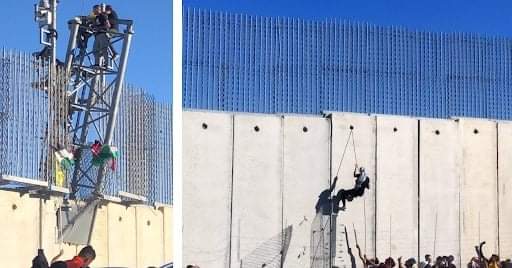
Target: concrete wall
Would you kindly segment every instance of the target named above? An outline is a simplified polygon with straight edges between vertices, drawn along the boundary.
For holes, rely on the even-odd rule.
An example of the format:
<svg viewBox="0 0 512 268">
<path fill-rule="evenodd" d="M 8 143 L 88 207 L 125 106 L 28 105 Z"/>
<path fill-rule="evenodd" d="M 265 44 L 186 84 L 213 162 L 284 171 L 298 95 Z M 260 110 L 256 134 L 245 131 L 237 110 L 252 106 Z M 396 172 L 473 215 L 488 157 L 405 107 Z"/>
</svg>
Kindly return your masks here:
<svg viewBox="0 0 512 268">
<path fill-rule="evenodd" d="M 509 196 L 512 192 L 512 123 L 507 123 L 503 122 L 498 125 L 498 191 L 499 199 L 498 197 L 499 205 L 499 252 L 500 256 L 512 256 L 512 203 Z"/>
<path fill-rule="evenodd" d="M 418 251 L 418 137 L 417 120 L 401 117 L 377 117 L 377 148 L 376 156 L 377 160 L 376 213 L 376 253 L 380 260 L 388 256 L 416 256 Z"/>
<path fill-rule="evenodd" d="M 283 216 L 283 226 L 293 226 L 292 235 L 287 256 L 284 263 L 284 267 L 309 267 L 311 254 L 315 254 L 311 248 L 310 241 L 312 234 L 312 223 L 316 216 L 315 207 L 319 193 L 329 187 L 330 176 L 329 163 L 330 129 L 327 119 L 322 118 L 290 116 L 284 118 L 284 167 Z"/>
<path fill-rule="evenodd" d="M 507 199 L 512 183 L 509 161 L 512 157 L 512 124 L 470 119 L 444 120 L 410 118 L 395 116 L 371 116 L 358 114 L 336 113 L 327 118 L 290 115 L 279 116 L 198 112 L 185 112 L 184 133 L 184 210 L 185 216 L 184 241 L 192 241 L 184 251 L 191 250 L 188 262 L 210 267 L 226 267 L 224 256 L 230 251 L 231 267 L 279 266 L 279 239 L 285 251 L 284 267 L 311 267 L 311 243 L 317 242 L 312 234 L 316 220 L 314 206 L 321 192 L 326 189 L 337 172 L 352 126 L 355 139 L 348 142 L 334 194 L 341 188 L 351 188 L 354 184 L 353 171 L 356 162 L 365 167 L 371 180 L 370 188 L 363 197 L 347 203 L 347 210 L 330 219 L 334 226 L 326 225 L 324 232 L 335 231 L 334 245 L 325 240 L 322 246 L 330 247 L 333 265 L 350 266 L 352 252 L 356 265 L 361 266 L 355 247 L 357 243 L 369 257 L 377 256 L 381 259 L 390 255 L 419 258 L 425 254 L 454 255 L 457 264 L 464 265 L 474 253 L 474 246 L 481 240 L 487 241 L 486 253 L 500 252 L 503 257 L 512 257 L 509 228 L 512 218 L 508 214 L 512 208 Z M 293 228 L 289 245 L 280 232 L 288 226 Z M 220 127 L 205 130 L 200 127 L 203 121 L 214 122 Z M 208 191 L 195 193 L 202 184 L 208 185 Z M 261 263 L 252 262 L 259 255 Z M 200 263 L 210 258 L 214 261 Z"/>
<path fill-rule="evenodd" d="M 467 260 L 475 254 L 474 245 L 479 243 L 479 241 L 486 241 L 486 252 L 498 252 L 498 213 L 497 209 L 498 205 L 497 184 L 497 126 L 495 122 L 481 120 L 461 119 L 459 123 L 463 154 L 462 160 L 463 164 L 461 183 L 460 215 L 461 225 L 461 257 L 463 261 Z"/>
<path fill-rule="evenodd" d="M 148 207 L 137 207 L 138 214 L 136 217 L 135 207 L 127 207 L 116 204 L 107 204 L 98 210 L 95 220 L 95 226 L 91 238 L 91 245 L 96 249 L 97 257 L 92 267 L 114 266 L 119 267 L 146 267 L 150 265 L 158 266 L 171 261 L 170 254 L 164 257 L 164 233 L 171 233 L 172 225 L 165 226 L 163 222 L 170 222 L 171 217 L 170 208 L 163 208 L 159 210 Z M 0 248 L 2 252 L 2 258 L 0 258 L 0 267 L 30 267 L 32 259 L 37 253 L 39 237 L 39 199 L 31 198 L 26 195 L 21 197 L 18 193 L 7 191 L 0 191 L 0 214 L 6 219 L 0 222 Z M 49 262 L 61 249 L 65 252 L 61 259 L 69 259 L 78 253 L 82 246 L 69 245 L 60 243 L 58 236 L 59 231 L 56 227 L 57 217 L 57 210 L 62 200 L 52 199 L 43 203 L 43 247 Z M 147 220 L 151 221 L 151 226 L 147 226 Z M 139 229 L 135 224 L 139 223 Z"/>
<path fill-rule="evenodd" d="M 193 263 L 203 267 L 229 267 L 230 259 L 231 204 L 232 182 L 233 118 L 230 114 L 212 113 L 184 113 L 183 120 L 183 171 L 187 175 L 183 181 L 183 208 L 183 220 L 184 226 L 194 226 L 194 235 L 183 236 L 184 263 Z"/>
<path fill-rule="evenodd" d="M 434 256 L 438 254 L 453 255 L 459 264 L 460 241 L 459 228 L 459 206 L 460 190 L 459 181 L 461 177 L 461 146 L 458 125 L 455 121 L 447 120 L 421 119 L 419 138 L 420 144 L 419 191 L 419 257 L 428 254 Z"/>
<path fill-rule="evenodd" d="M 363 254 L 367 254 L 370 257 L 375 255 L 375 177 L 376 165 L 375 161 L 376 137 L 376 118 L 369 116 L 353 114 L 332 114 L 332 142 L 331 146 L 332 154 L 332 176 L 335 177 L 339 167 L 339 178 L 336 189 L 336 193 L 340 188 L 347 189 L 354 187 L 355 179 L 353 175 L 357 158 L 358 165 L 364 167 L 368 176 L 370 177 L 370 188 L 364 196 L 351 202 L 347 202 L 347 209 L 337 219 L 336 232 L 337 230 L 336 253 L 335 264 L 341 267 L 351 265 L 349 250 L 348 245 L 355 256 L 356 263 L 358 267 L 363 265 L 358 257 L 358 253 L 356 249 L 356 244 L 359 244 Z M 347 140 L 350 136 L 352 126 L 353 140 Z M 344 158 L 342 162 L 340 161 L 345 150 Z M 345 226 L 348 233 L 345 235 Z"/>
<path fill-rule="evenodd" d="M 282 231 L 283 155 L 283 144 L 282 121 L 280 117 L 273 117 L 242 115 L 236 115 L 234 120 L 233 187 L 232 240 L 231 252 L 232 256 L 232 266 L 239 267 L 241 262 L 244 267 L 260 267 L 265 264 L 267 266 L 280 261 L 280 241 L 273 241 Z"/>
</svg>

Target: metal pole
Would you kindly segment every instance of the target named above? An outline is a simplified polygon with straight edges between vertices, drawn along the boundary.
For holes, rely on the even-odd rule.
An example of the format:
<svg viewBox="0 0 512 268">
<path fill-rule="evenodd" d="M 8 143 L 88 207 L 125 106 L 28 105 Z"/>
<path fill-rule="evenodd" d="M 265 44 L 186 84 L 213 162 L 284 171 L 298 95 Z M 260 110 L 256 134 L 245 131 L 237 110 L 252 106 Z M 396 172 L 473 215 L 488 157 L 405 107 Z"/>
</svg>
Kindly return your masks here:
<svg viewBox="0 0 512 268">
<path fill-rule="evenodd" d="M 76 48 L 76 41 L 77 39 L 79 26 L 81 22 L 79 18 L 74 18 L 68 22 L 70 29 L 70 33 L 71 35 L 69 40 L 68 45 L 67 53 L 65 61 L 66 67 L 66 75 L 70 75 L 73 59 L 73 49 Z"/>
<path fill-rule="evenodd" d="M 39 239 L 38 243 L 39 249 L 43 249 L 43 216 L 44 218 L 43 209 L 43 203 L 44 205 L 42 198 L 39 198 L 39 227 Z"/>
<path fill-rule="evenodd" d="M 435 221 L 434 236 L 434 240 L 433 255 L 434 257 L 437 256 L 436 253 L 437 234 L 437 230 L 438 216 L 438 212 L 436 208 Z"/>
<path fill-rule="evenodd" d="M 51 62 L 52 70 L 54 70 L 56 66 L 56 62 L 57 52 L 56 48 L 57 42 L 57 1 L 59 0 L 52 0 L 51 3 L 51 13 L 52 17 L 51 24 L 51 47 L 52 51 L 51 56 Z"/>
<path fill-rule="evenodd" d="M 124 80 L 125 76 L 126 66 L 133 33 L 132 25 L 129 25 L 126 30 L 126 37 L 122 50 L 118 72 L 119 75 L 116 82 L 115 87 L 112 98 L 112 101 L 110 109 L 110 116 L 108 120 L 104 142 L 105 145 L 110 145 L 114 132 L 115 125 L 117 116 L 119 109 L 119 104 Z M 98 172 L 97 181 L 95 189 L 96 194 L 100 193 L 100 189 L 105 173 L 106 169 L 105 165 L 100 168 Z"/>
</svg>

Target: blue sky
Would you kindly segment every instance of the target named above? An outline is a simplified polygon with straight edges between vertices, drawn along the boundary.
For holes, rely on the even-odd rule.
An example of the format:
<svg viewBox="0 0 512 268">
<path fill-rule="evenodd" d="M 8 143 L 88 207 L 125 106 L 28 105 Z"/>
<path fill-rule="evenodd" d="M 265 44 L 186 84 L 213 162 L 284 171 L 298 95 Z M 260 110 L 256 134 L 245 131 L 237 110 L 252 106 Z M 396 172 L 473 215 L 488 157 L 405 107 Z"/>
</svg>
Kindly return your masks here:
<svg viewBox="0 0 512 268">
<path fill-rule="evenodd" d="M 398 25 L 413 29 L 441 32 L 452 32 L 456 31 L 480 33 L 486 35 L 512 37 L 512 1 L 456 0 L 438 0 L 422 1 L 400 0 L 359 0 L 355 1 L 337 0 L 294 1 L 288 0 L 183 0 L 183 6 L 270 16 L 288 16 L 315 19 L 334 18 L 374 23 L 380 25 Z M 142 1 L 126 0 L 112 0 L 108 1 L 118 10 L 120 17 L 131 18 L 135 21 L 136 36 L 134 37 L 127 77 L 129 82 L 147 89 L 163 101 L 171 101 L 171 47 L 172 43 L 171 0 Z M 0 47 L 11 48 L 32 52 L 39 49 L 37 26 L 33 21 L 33 5 L 37 0 L 2 0 L 4 16 L 0 16 L 0 24 L 3 30 Z M 62 59 L 68 36 L 66 21 L 76 15 L 88 13 L 91 6 L 100 1 L 82 0 L 62 0 L 59 9 L 59 54 Z"/>
<path fill-rule="evenodd" d="M 117 11 L 120 17 L 134 20 L 135 35 L 133 39 L 127 73 L 127 79 L 129 83 L 145 88 L 160 100 L 167 102 L 171 101 L 172 64 L 171 60 L 172 50 L 172 0 L 145 1 L 123 0 L 112 0 L 108 1 Z M 33 19 L 33 6 L 38 0 L 2 0 L 2 15 L 0 19 L 0 26 L 2 26 L 2 38 L 0 38 L 0 48 L 16 49 L 27 52 L 32 52 L 40 50 L 38 28 Z M 69 34 L 66 21 L 77 15 L 88 14 L 92 6 L 102 1 L 80 0 L 61 0 L 58 10 L 58 28 L 59 32 L 58 49 L 59 59 L 63 60 Z"/>
<path fill-rule="evenodd" d="M 210 9 L 220 11 L 226 11 L 269 16 L 288 16 L 314 19 L 335 18 L 361 22 L 367 22 L 384 26 L 392 25 L 403 26 L 413 30 L 420 30 L 440 32 L 467 32 L 478 33 L 488 36 L 512 36 L 512 0 L 431 0 L 427 1 L 403 0 L 317 0 L 311 1 L 295 0 L 184 0 L 184 6 Z"/>
</svg>

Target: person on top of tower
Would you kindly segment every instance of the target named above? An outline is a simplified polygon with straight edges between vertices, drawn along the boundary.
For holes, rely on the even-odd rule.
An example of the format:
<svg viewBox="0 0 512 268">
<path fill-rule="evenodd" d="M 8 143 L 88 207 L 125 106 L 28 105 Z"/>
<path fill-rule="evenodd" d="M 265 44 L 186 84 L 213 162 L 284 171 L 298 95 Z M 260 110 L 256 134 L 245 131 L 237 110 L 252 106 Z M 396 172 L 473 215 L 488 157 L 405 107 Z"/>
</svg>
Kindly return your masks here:
<svg viewBox="0 0 512 268">
<path fill-rule="evenodd" d="M 111 27 L 110 23 L 108 19 L 108 15 L 106 12 L 106 5 L 101 3 L 100 8 L 100 13 L 96 16 L 95 25 L 95 37 L 94 46 L 95 66 L 106 66 L 108 58 L 108 49 L 110 45 L 109 38 L 107 34 Z"/>
<path fill-rule="evenodd" d="M 116 12 L 111 5 L 106 5 L 105 13 L 106 13 L 110 26 L 109 32 L 111 32 L 115 33 L 119 32 L 119 24 L 118 20 L 119 20 L 118 16 Z M 112 57 L 113 59 L 117 58 L 118 53 L 116 51 L 113 45 L 111 43 L 109 47 L 112 53 Z M 111 38 L 110 34 L 108 37 Z"/>
<path fill-rule="evenodd" d="M 105 15 L 106 14 L 111 27 L 110 28 L 111 31 L 119 32 L 119 27 L 118 20 L 119 20 L 118 16 L 116 12 L 111 5 L 106 5 L 105 11 Z"/>
</svg>

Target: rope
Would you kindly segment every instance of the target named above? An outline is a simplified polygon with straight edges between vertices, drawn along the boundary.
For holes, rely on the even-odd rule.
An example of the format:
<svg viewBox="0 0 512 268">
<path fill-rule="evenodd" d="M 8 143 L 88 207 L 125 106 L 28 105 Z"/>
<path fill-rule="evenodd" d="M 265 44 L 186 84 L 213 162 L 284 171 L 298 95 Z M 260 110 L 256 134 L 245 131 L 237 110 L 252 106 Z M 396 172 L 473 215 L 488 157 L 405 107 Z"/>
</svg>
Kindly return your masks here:
<svg viewBox="0 0 512 268">
<path fill-rule="evenodd" d="M 336 174 L 336 178 L 339 174 L 339 170 L 340 172 L 341 165 L 344 159 L 346 151 L 347 148 L 350 140 L 350 138 L 353 134 L 353 133 L 352 129 L 349 134 L 349 138 L 348 136 L 347 141 L 343 151 L 342 157 L 339 163 L 338 168 Z"/>
<path fill-rule="evenodd" d="M 352 222 L 354 234 L 356 245 L 358 245 L 357 233 L 356 230 L 354 222 Z"/>
<path fill-rule="evenodd" d="M 352 134 L 352 142 L 354 154 L 355 164 L 358 165 L 356 150 L 355 143 L 355 135 L 354 137 L 353 132 Z M 351 131 L 352 132 L 352 129 Z"/>
<path fill-rule="evenodd" d="M 436 254 L 436 250 L 437 234 L 437 227 L 438 217 L 437 208 L 436 210 L 435 218 L 435 222 L 434 235 L 433 256 L 437 256 Z"/>
</svg>

